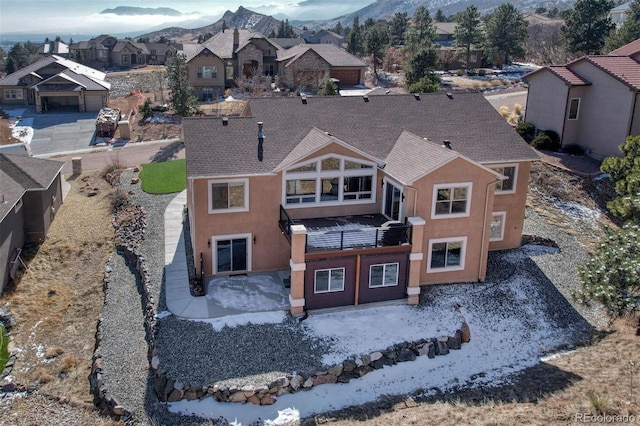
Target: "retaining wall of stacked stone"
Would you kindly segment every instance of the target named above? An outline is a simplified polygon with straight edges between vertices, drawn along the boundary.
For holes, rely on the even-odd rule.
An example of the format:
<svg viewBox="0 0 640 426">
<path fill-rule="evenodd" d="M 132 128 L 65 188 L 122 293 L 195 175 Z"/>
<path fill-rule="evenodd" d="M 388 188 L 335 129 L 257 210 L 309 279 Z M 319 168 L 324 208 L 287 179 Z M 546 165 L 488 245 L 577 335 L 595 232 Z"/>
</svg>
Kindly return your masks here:
<svg viewBox="0 0 640 426">
<path fill-rule="evenodd" d="M 173 402 L 184 399 L 193 400 L 211 397 L 220 402 L 249 402 L 261 405 L 272 405 L 280 395 L 308 390 L 315 386 L 330 383 L 347 383 L 351 380 L 359 378 L 373 371 L 402 362 L 413 361 L 419 356 L 426 356 L 430 358 L 446 355 L 452 350 L 460 350 L 463 343 L 470 342 L 470 331 L 467 323 L 463 321 L 461 327 L 450 336 L 418 340 L 414 342 L 405 342 L 391 346 L 386 349 L 348 359 L 341 363 L 330 368 L 283 376 L 272 382 L 259 386 L 221 386 L 215 383 L 205 386 L 196 386 L 178 381 L 169 377 L 167 371 L 161 367 L 155 340 L 157 330 L 155 301 L 148 291 L 150 280 L 144 257 L 133 245 L 118 245 L 118 251 L 134 268 L 141 286 L 145 312 L 144 321 L 149 351 L 154 390 L 159 400 Z M 90 379 L 97 406 L 117 417 L 125 417 L 130 412 L 126 408 L 119 406 L 105 387 L 101 377 L 102 373 L 100 349 L 100 325 L 99 323 L 96 338 L 96 345 Z M 105 273 L 104 285 L 109 286 L 109 265 Z"/>
</svg>

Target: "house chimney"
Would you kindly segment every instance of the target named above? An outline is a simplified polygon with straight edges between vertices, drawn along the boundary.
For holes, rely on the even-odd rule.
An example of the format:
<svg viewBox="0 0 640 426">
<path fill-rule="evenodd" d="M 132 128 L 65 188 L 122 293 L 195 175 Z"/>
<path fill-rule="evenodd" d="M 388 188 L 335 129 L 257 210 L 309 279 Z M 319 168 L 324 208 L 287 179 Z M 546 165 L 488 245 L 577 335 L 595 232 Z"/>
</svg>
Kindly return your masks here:
<svg viewBox="0 0 640 426">
<path fill-rule="evenodd" d="M 452 148 L 450 140 L 444 140 L 442 146 L 451 150 L 452 150 Z"/>
<path fill-rule="evenodd" d="M 237 27 L 235 29 L 234 27 L 233 38 L 233 47 L 234 53 L 239 44 L 239 31 Z"/>
<path fill-rule="evenodd" d="M 258 122 L 258 159 L 260 162 L 263 161 L 263 145 L 264 139 L 263 126 L 263 122 Z"/>
</svg>

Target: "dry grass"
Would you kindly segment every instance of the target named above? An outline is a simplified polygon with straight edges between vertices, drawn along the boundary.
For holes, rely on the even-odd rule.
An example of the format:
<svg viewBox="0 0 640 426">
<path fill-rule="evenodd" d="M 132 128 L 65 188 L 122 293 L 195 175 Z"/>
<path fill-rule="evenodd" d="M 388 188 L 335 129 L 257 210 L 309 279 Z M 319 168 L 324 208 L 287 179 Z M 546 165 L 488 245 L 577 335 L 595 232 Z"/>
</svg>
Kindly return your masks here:
<svg viewBox="0 0 640 426">
<path fill-rule="evenodd" d="M 0 304 L 9 302 L 11 311 L 17 322 L 12 331 L 13 342 L 22 350 L 12 373 L 18 383 L 39 385 L 40 392 L 59 397 L 89 409 L 93 407 L 87 377 L 90 370 L 95 341 L 96 324 L 104 301 L 102 285 L 104 265 L 113 248 L 113 232 L 108 198 L 111 191 L 110 186 L 96 175 L 83 175 L 72 182 L 72 189 L 57 214 L 45 242 L 39 247 L 25 251 L 28 268 L 17 281 L 0 299 Z"/>
</svg>

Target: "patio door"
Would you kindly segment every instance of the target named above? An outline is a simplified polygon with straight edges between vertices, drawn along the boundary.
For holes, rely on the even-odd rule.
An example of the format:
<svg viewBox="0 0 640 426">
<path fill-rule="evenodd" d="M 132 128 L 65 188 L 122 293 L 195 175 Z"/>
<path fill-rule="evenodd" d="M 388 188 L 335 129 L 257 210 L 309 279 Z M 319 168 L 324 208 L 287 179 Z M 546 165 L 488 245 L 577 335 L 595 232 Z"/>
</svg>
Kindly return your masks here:
<svg viewBox="0 0 640 426">
<path fill-rule="evenodd" d="M 230 273 L 247 272 L 251 270 L 251 261 L 250 250 L 251 234 L 243 234 L 241 235 L 219 236 L 213 236 L 213 256 L 214 274 L 223 273 Z"/>
<path fill-rule="evenodd" d="M 383 214 L 392 220 L 398 221 L 402 221 L 401 212 L 402 198 L 402 194 L 401 187 L 395 185 L 389 180 L 385 178 L 385 188 L 383 208 Z"/>
</svg>

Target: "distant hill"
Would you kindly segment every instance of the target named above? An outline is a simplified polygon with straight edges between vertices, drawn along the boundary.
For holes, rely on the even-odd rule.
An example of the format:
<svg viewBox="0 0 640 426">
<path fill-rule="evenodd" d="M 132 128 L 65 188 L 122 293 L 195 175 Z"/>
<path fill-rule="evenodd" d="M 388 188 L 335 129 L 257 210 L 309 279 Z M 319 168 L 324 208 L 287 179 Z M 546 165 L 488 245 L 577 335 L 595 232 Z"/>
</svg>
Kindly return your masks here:
<svg viewBox="0 0 640 426">
<path fill-rule="evenodd" d="M 114 14 L 124 16 L 151 15 L 174 16 L 182 16 L 182 13 L 174 9 L 170 8 L 163 7 L 153 8 L 133 7 L 127 6 L 120 6 L 110 9 L 106 9 L 100 12 L 100 14 Z"/>
<path fill-rule="evenodd" d="M 272 17 L 257 13 L 240 6 L 236 12 L 227 11 L 219 20 L 208 25 L 192 29 L 188 29 L 177 27 L 172 27 L 159 30 L 138 36 L 140 38 L 148 38 L 151 40 L 156 40 L 163 36 L 167 39 L 177 42 L 182 42 L 191 41 L 197 39 L 199 35 L 214 34 L 222 31 L 223 21 L 229 29 L 237 28 L 251 30 L 268 36 L 272 30 L 277 32 L 280 21 Z"/>
<path fill-rule="evenodd" d="M 357 15 L 361 24 L 370 17 L 375 20 L 382 19 L 390 19 L 397 13 L 406 12 L 410 18 L 419 6 L 424 6 L 430 10 L 432 17 L 439 8 L 447 16 L 463 11 L 470 5 L 475 5 L 482 14 L 490 13 L 501 4 L 506 2 L 503 0 L 376 0 L 375 2 L 355 12 L 327 20 L 321 20 L 305 24 L 309 29 L 332 28 L 339 22 L 343 26 L 351 26 L 354 19 Z M 566 9 L 572 6 L 575 0 L 512 0 L 509 2 L 522 12 L 530 12 L 539 7 Z"/>
</svg>

